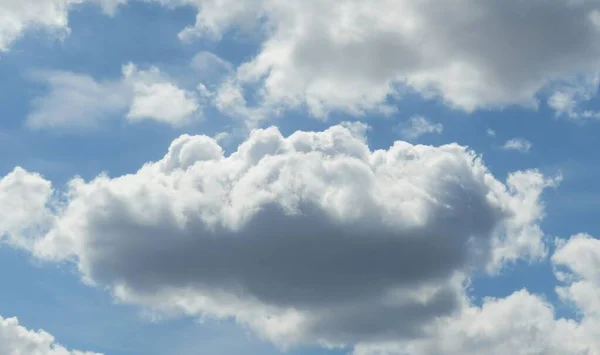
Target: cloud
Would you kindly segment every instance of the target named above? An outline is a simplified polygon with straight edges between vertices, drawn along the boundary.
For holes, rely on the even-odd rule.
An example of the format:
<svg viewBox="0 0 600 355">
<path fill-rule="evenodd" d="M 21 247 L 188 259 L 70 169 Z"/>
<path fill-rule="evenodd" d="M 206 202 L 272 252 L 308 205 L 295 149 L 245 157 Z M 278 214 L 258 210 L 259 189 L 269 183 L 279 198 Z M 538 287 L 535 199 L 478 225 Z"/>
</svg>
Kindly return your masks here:
<svg viewBox="0 0 600 355">
<path fill-rule="evenodd" d="M 489 128 L 486 131 L 487 135 L 492 137 L 496 136 L 496 132 L 493 129 Z"/>
<path fill-rule="evenodd" d="M 54 71 L 35 73 L 32 77 L 48 86 L 47 94 L 33 100 L 32 111 L 27 117 L 26 124 L 31 129 L 44 129 L 48 128 L 66 131 L 80 131 L 95 128 L 104 121 L 122 115 L 130 121 L 151 120 L 177 126 L 188 123 L 195 115 L 199 115 L 200 103 L 196 94 L 179 87 L 156 67 L 152 67 L 147 70 L 141 70 L 131 63 L 123 66 L 123 76 L 120 80 L 98 81 L 88 76 L 68 72 Z"/>
<path fill-rule="evenodd" d="M 600 319 L 600 274 L 597 266 L 600 264 L 600 241 L 587 234 L 578 234 L 565 241 L 559 241 L 558 247 L 552 258 L 552 262 L 557 268 L 558 279 L 565 284 L 556 289 L 562 299 L 575 305 L 584 315 L 583 323 L 588 321 L 592 324 L 596 323 L 595 331 L 600 331 L 599 325 Z"/>
<path fill-rule="evenodd" d="M 557 87 L 548 99 L 548 106 L 554 110 L 557 117 L 563 116 L 575 120 L 596 119 L 600 118 L 600 112 L 593 110 L 581 108 L 582 104 L 590 100 L 595 97 L 598 91 L 598 79 L 597 75 L 592 77 L 576 80 L 572 80 Z"/>
<path fill-rule="evenodd" d="M 74 178 L 65 191 L 53 191 L 54 201 L 50 205 L 55 220 L 27 249 L 40 259 L 75 261 L 85 281 L 108 287 L 120 301 L 144 305 L 153 311 L 211 318 L 233 318 L 282 347 L 304 342 L 336 345 L 419 337 L 438 317 L 454 314 L 467 307 L 464 285 L 472 271 L 484 268 L 491 272 L 517 259 L 537 260 L 547 254 L 538 223 L 543 216 L 542 191 L 555 183 L 535 171 L 514 172 L 504 184 L 494 178 L 476 154 L 456 144 L 435 147 L 397 142 L 387 150 L 370 150 L 364 140 L 365 124 L 347 123 L 319 132 L 298 132 L 284 138 L 276 128 L 256 130 L 228 157 L 211 137 L 184 135 L 174 141 L 163 159 L 145 164 L 136 173 L 117 177 L 100 176 L 90 181 Z"/>
<path fill-rule="evenodd" d="M 33 129 L 45 129 L 50 128 L 73 131 L 85 130 L 97 127 L 105 118 L 122 113 L 128 106 L 132 98 L 132 94 L 129 88 L 120 81 L 111 81 L 99 82 L 89 76 L 63 71 L 54 71 L 34 74 L 34 79 L 44 83 L 48 88 L 48 92 L 43 96 L 35 98 L 32 102 L 32 110 L 26 120 L 26 125 Z"/>
<path fill-rule="evenodd" d="M 63 36 L 69 33 L 68 22 L 68 5 L 72 2 L 67 0 L 5 0 L 0 3 L 0 52 L 7 51 L 12 43 L 19 38 L 26 29 L 35 28 L 41 28 L 55 33 L 59 36 Z"/>
<path fill-rule="evenodd" d="M 0 354 L 7 355 L 18 355 L 22 354 L 39 355 L 101 355 L 96 353 L 72 350 L 68 350 L 57 343 L 52 335 L 42 330 L 37 331 L 29 330 L 20 325 L 17 318 L 4 318 L 0 317 Z"/>
<path fill-rule="evenodd" d="M 410 140 L 416 139 L 426 134 L 438 134 L 442 133 L 443 129 L 443 125 L 439 123 L 433 123 L 428 120 L 422 116 L 413 116 L 406 123 L 398 125 L 399 132 L 403 138 Z"/>
<path fill-rule="evenodd" d="M 131 121 L 144 120 L 153 120 L 169 124 L 175 126 L 179 126 L 187 123 L 200 108 L 199 102 L 197 96 L 192 92 L 187 91 L 180 88 L 171 82 L 162 74 L 158 68 L 153 67 L 146 71 L 140 71 L 134 64 L 127 64 L 123 70 L 125 82 L 130 82 L 133 88 L 133 99 L 126 117 Z"/>
<path fill-rule="evenodd" d="M 0 52 L 4 52 L 8 51 L 13 43 L 27 32 L 34 30 L 42 30 L 58 38 L 63 38 L 69 35 L 70 31 L 68 24 L 68 19 L 69 11 L 76 5 L 86 2 L 97 4 L 101 6 L 105 13 L 110 14 L 114 14 L 120 4 L 125 4 L 128 0 L 2 0 L 0 3 Z"/>
<path fill-rule="evenodd" d="M 536 94 L 555 81 L 571 78 L 574 72 L 588 78 L 598 73 L 600 15 L 593 2 L 563 0 L 550 2 L 490 1 L 483 3 L 472 0 L 415 2 L 407 0 L 384 0 L 374 5 L 361 0 L 327 1 L 297 1 L 274 2 L 263 0 L 234 1 L 198 0 L 177 1 L 155 0 L 166 5 L 195 5 L 198 11 L 195 25 L 181 32 L 180 37 L 188 40 L 196 36 L 218 38 L 232 28 L 263 29 L 264 40 L 257 55 L 238 68 L 239 81 L 260 84 L 263 103 L 296 106 L 306 105 L 315 116 L 322 116 L 333 110 L 361 113 L 384 105 L 388 97 L 400 94 L 404 88 L 411 88 L 426 97 L 438 97 L 450 106 L 468 111 L 484 108 L 518 105 L 534 108 L 538 105 Z M 554 28 L 561 28 L 561 37 L 552 35 Z"/>
<path fill-rule="evenodd" d="M 0 220 L 0 240 L 7 240 L 12 245 L 31 249 L 34 239 L 51 225 L 53 218 L 53 212 L 48 208 L 53 192 L 51 183 L 37 174 L 30 173 L 20 168 L 16 168 L 9 174 L 0 179 L 0 213 L 4 216 Z"/>
<path fill-rule="evenodd" d="M 551 259 L 557 279 L 563 284 L 556 289 L 563 302 L 574 306 L 579 320 L 557 318 L 553 306 L 541 297 L 532 294 L 525 290 L 518 291 L 505 298 L 487 298 L 481 307 L 471 306 L 458 315 L 441 319 L 429 329 L 429 333 L 420 339 L 405 341 L 359 345 L 355 350 L 355 355 L 432 355 L 441 353 L 450 355 L 501 354 L 511 353 L 520 354 L 571 355 L 596 354 L 600 353 L 600 325 L 600 279 L 597 266 L 600 262 L 600 241 L 586 234 L 578 234 L 566 240 L 557 240 L 557 247 Z"/>
<path fill-rule="evenodd" d="M 482 108 L 499 108 L 514 105 L 535 108 L 539 105 L 538 94 L 554 90 L 548 103 L 561 115 L 569 101 L 556 83 L 571 83 L 579 92 L 597 77 L 600 52 L 600 13 L 593 2 L 564 0 L 550 2 L 494 1 L 482 3 L 473 0 L 416 2 L 409 0 L 383 0 L 374 6 L 362 0 L 326 1 L 299 1 L 272 2 L 265 0 L 150 0 L 168 7 L 193 6 L 197 9 L 196 24 L 181 30 L 180 38 L 188 41 L 200 35 L 217 41 L 231 29 L 260 30 L 258 53 L 235 69 L 236 85 L 253 87 L 261 106 L 279 109 L 305 107 L 315 116 L 326 117 L 330 111 L 339 110 L 358 115 L 374 110 L 389 112 L 388 99 L 399 97 L 408 90 L 416 91 L 426 98 L 439 98 L 449 106 L 470 112 Z M 63 34 L 68 34 L 68 9 L 85 0 L 18 1 L 2 1 L 0 12 L 7 20 L 0 21 L 0 50 L 4 50 L 28 28 L 43 28 Z M 112 13 L 127 0 L 96 0 L 108 14 Z M 598 117 L 595 111 L 566 113 L 575 117 Z M 552 35 L 554 28 L 561 28 L 561 36 Z"/>
<path fill-rule="evenodd" d="M 438 98 L 451 107 L 467 111 L 516 105 L 537 108 L 539 94 L 550 92 L 549 104 L 561 115 L 586 118 L 599 116 L 594 110 L 568 111 L 570 94 L 555 83 L 567 83 L 578 91 L 589 92 L 587 83 L 593 83 L 598 73 L 600 14 L 593 2 L 564 0 L 550 2 L 492 1 L 481 3 L 474 0 L 416 2 L 409 0 L 383 0 L 373 6 L 361 0 L 327 1 L 299 1 L 274 2 L 263 0 L 150 0 L 168 7 L 193 6 L 197 9 L 196 24 L 181 30 L 180 38 L 187 41 L 199 36 L 218 40 L 231 29 L 260 30 L 258 53 L 234 69 L 236 85 L 252 87 L 260 106 L 275 110 L 306 107 L 313 116 L 323 117 L 336 110 L 358 115 L 372 110 L 389 112 L 388 99 L 401 97 L 406 90 L 419 92 L 424 98 Z M 63 34 L 68 34 L 68 9 L 84 0 L 21 1 L 11 0 L 0 5 L 0 11 L 7 20 L 0 22 L 0 50 L 4 50 L 28 28 L 43 28 Z M 108 14 L 113 13 L 127 0 L 96 0 Z M 554 28 L 561 28 L 561 37 L 552 35 Z"/>
<path fill-rule="evenodd" d="M 190 64 L 191 68 L 195 70 L 196 74 L 200 75 L 204 82 L 213 80 L 218 83 L 223 80 L 224 77 L 228 77 L 235 73 L 235 67 L 229 62 L 210 52 L 202 51 L 195 55 Z"/>
<path fill-rule="evenodd" d="M 509 140 L 503 145 L 503 149 L 508 150 L 513 150 L 523 152 L 528 152 L 532 148 L 532 144 L 528 140 L 521 138 L 514 138 Z"/>
<path fill-rule="evenodd" d="M 458 355 L 474 355 L 481 354 L 500 355 L 508 353 L 520 354 L 573 355 L 596 354 L 599 348 L 595 338 L 586 336 L 584 327 L 574 321 L 566 319 L 556 319 L 554 309 L 547 301 L 522 289 L 505 298 L 495 299 L 487 299 L 481 307 L 472 306 L 456 317 L 442 319 L 430 329 L 428 336 L 409 341 L 359 345 L 354 351 L 354 355 L 435 355 L 439 354 Z"/>
</svg>

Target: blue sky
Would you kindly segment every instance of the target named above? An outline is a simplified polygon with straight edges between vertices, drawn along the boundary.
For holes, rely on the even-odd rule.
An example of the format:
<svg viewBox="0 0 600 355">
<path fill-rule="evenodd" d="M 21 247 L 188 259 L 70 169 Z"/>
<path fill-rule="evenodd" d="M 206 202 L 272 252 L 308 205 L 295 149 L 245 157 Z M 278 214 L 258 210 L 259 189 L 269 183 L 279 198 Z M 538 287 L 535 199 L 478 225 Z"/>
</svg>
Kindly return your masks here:
<svg viewBox="0 0 600 355">
<path fill-rule="evenodd" d="M 300 2 L 270 6 L 263 1 L 124 1 L 109 14 L 111 1 L 30 1 L 30 9 L 52 6 L 69 24 L 48 25 L 51 15 L 33 15 L 9 0 L 0 0 L 0 12 L 23 25 L 16 38 L 11 38 L 9 26 L 0 28 L 0 176 L 7 182 L 17 165 L 54 187 L 39 207 L 27 205 L 39 191 L 23 182 L 14 193 L 0 183 L 0 203 L 27 214 L 4 212 L 5 224 L 0 223 L 0 317 L 17 317 L 24 328 L 49 332 L 62 347 L 115 355 L 218 354 L 395 354 L 476 353 L 486 343 L 491 353 L 560 354 L 600 354 L 599 332 L 592 324 L 600 312 L 583 294 L 600 296 L 595 260 L 600 260 L 598 213 L 600 207 L 599 122 L 597 88 L 600 28 L 592 28 L 600 11 L 587 4 L 522 5 L 510 0 L 507 13 L 494 14 L 498 1 L 490 1 L 472 16 L 468 0 L 442 24 L 430 5 L 416 6 L 412 0 L 385 1 L 366 12 L 360 1 Z M 400 183 L 414 174 L 407 184 L 419 185 L 435 200 L 448 201 L 454 217 L 442 228 L 435 221 L 420 227 L 425 237 L 447 228 L 447 238 L 477 237 L 490 242 L 476 251 L 485 257 L 466 256 L 449 267 L 462 282 L 459 288 L 450 276 L 425 276 L 429 264 L 415 264 L 415 283 L 404 284 L 399 272 L 390 281 L 375 267 L 379 245 L 340 246 L 376 261 L 344 259 L 349 268 L 320 269 L 283 263 L 281 277 L 306 283 L 317 299 L 276 298 L 288 291 L 261 272 L 230 274 L 235 261 L 196 264 L 209 242 L 185 254 L 176 244 L 199 229 L 198 225 L 171 227 L 167 219 L 112 215 L 108 202 L 122 198 L 114 210 L 141 211 L 168 195 L 152 199 L 152 188 L 133 197 L 122 197 L 150 179 L 137 169 L 163 159 L 173 141 L 184 134 L 212 136 L 229 156 L 242 143 L 269 142 L 274 137 L 250 132 L 275 125 L 285 138 L 298 131 L 318 132 L 324 138 L 335 126 L 349 142 L 387 151 L 397 140 L 419 145 L 421 167 L 395 177 Z M 429 309 L 419 316 L 399 309 L 390 319 L 417 317 L 413 325 L 372 326 L 379 333 L 340 325 L 357 319 L 340 304 L 324 299 L 334 287 L 313 281 L 331 271 L 334 281 L 361 275 L 388 283 L 382 290 L 400 287 L 404 294 L 425 295 L 428 286 L 452 293 L 458 303 L 438 315 Z M 529 329 L 543 329 L 535 340 L 507 345 L 500 330 L 457 336 L 445 334 L 437 316 L 457 327 L 490 322 L 512 325 L 511 311 L 488 315 L 486 305 L 553 311 L 550 320 L 531 317 Z M 490 181 L 476 179 L 479 165 L 460 165 L 461 153 L 449 153 L 439 146 L 456 142 L 480 156 L 491 177 L 501 184 L 515 171 L 527 171 L 527 179 L 542 175 L 548 186 L 526 185 L 525 190 L 499 192 Z M 250 214 L 247 221 L 214 238 L 236 236 L 267 243 L 265 258 L 281 259 L 271 254 L 289 250 L 245 224 L 269 225 L 275 221 Z M 191 180 L 207 183 L 198 198 L 211 200 L 209 174 L 226 168 L 224 161 L 215 160 Z M 480 209 L 513 213 L 518 217 L 495 217 L 490 225 L 469 206 L 480 198 L 488 202 Z M 387 199 L 371 202 L 390 210 L 410 194 L 390 187 Z M 0 328 L 0 354 L 20 354 L 17 341 L 11 344 L 7 328 Z M 350 308 L 370 310 L 374 301 L 345 295 Z M 174 206 L 195 206 L 201 215 L 203 203 L 170 194 Z M 158 170 L 165 180 L 190 173 L 180 155 L 178 172 Z M 190 258 L 189 271 L 168 275 L 177 258 Z M 261 252 L 251 248 L 238 258 L 258 266 Z M 304 317 L 290 332 L 285 323 L 291 309 Z M 192 157 L 210 154 L 207 142 L 197 140 Z M 253 321 L 263 312 L 280 321 L 276 327 Z M 347 187 L 357 213 L 368 215 L 351 196 L 364 196 L 360 190 Z M 287 159 L 293 154 L 267 146 L 268 155 Z M 68 190 L 73 177 L 82 177 L 86 188 Z M 309 246 L 292 244 L 303 250 L 286 258 L 312 261 L 302 252 Z M 563 319 L 576 319 L 573 333 L 563 331 Z M 345 159 L 354 153 L 338 148 L 331 159 Z M 562 25 L 562 38 L 552 40 L 553 23 Z M 371 235 L 390 233 L 364 222 Z M 241 298 L 220 303 L 219 292 Z M 339 225 L 346 226 L 352 214 L 340 214 Z M 449 154 L 457 154 L 441 168 L 435 165 Z M 162 260 L 136 262 L 138 257 L 158 256 Z M 221 258 L 235 258 L 237 250 L 225 250 Z M 244 196 L 249 206 L 261 190 Z M 40 355 L 58 354 L 40 344 Z M 227 289 L 230 276 L 242 289 Z M 413 207 L 403 213 L 418 213 L 429 207 Z M 116 185 L 129 173 L 131 185 Z M 234 212 L 245 217 L 245 201 Z M 462 253 L 443 251 L 450 261 Z M 328 180 L 330 191 L 346 192 Z M 105 186 L 92 179 L 105 173 Z M 392 219 L 409 224 L 402 212 Z M 308 176 L 299 164 L 293 174 Z M 107 204 L 94 208 L 93 196 Z M 471 186 L 461 195 L 455 186 Z M 267 165 L 254 161 L 255 172 Z M 407 268 L 401 260 L 389 267 Z M 148 317 L 150 311 L 160 314 L 159 320 Z M 445 187 L 435 181 L 456 181 Z M 437 216 L 434 208 L 422 216 Z M 289 226 L 312 225 L 309 220 Z M 559 280 L 563 268 L 569 277 Z M 496 230 L 507 235 L 497 240 Z M 139 231 L 147 239 L 131 236 Z M 477 320 L 467 318 L 478 310 Z M 570 237 L 585 232 L 586 238 Z M 279 194 L 274 203 L 286 200 Z"/>
</svg>

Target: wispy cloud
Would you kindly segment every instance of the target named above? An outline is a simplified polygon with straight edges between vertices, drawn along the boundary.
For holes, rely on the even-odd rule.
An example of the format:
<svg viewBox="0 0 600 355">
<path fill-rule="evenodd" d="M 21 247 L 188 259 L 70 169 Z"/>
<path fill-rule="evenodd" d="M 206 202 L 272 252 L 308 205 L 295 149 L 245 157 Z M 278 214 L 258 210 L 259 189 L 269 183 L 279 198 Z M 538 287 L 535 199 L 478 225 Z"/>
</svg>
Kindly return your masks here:
<svg viewBox="0 0 600 355">
<path fill-rule="evenodd" d="M 509 140 L 504 144 L 503 149 L 506 150 L 512 150 L 522 152 L 529 152 L 532 147 L 532 143 L 529 141 L 525 139 L 521 138 L 514 138 Z"/>
<path fill-rule="evenodd" d="M 423 135 L 428 134 L 439 134 L 443 132 L 443 125 L 439 123 L 433 123 L 422 116 L 413 116 L 405 123 L 398 125 L 399 134 L 405 139 L 412 140 L 417 139 Z"/>
</svg>

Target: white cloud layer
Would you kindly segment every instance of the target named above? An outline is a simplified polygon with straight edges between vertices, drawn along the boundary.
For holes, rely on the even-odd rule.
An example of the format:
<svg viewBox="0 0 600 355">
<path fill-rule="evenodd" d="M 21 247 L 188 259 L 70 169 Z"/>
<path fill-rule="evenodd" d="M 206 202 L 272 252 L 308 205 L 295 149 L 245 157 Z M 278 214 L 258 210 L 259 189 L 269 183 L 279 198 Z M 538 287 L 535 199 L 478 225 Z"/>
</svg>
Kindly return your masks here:
<svg viewBox="0 0 600 355">
<path fill-rule="evenodd" d="M 199 99 L 194 92 L 188 91 L 179 87 L 156 67 L 152 67 L 147 70 L 140 70 L 132 63 L 123 66 L 123 75 L 121 79 L 109 81 L 98 81 L 88 76 L 68 72 L 54 71 L 33 74 L 33 78 L 47 85 L 48 91 L 45 95 L 34 99 L 32 111 L 27 118 L 26 125 L 34 129 L 52 128 L 62 130 L 84 130 L 96 127 L 105 120 L 123 115 L 130 121 L 152 120 L 175 126 L 180 126 L 190 122 L 192 118 L 201 116 Z"/>
<path fill-rule="evenodd" d="M 538 105 L 536 94 L 552 82 L 571 78 L 574 73 L 590 78 L 598 72 L 600 17 L 596 2 L 563 0 L 555 1 L 435 1 L 387 0 L 374 2 L 361 0 L 299 1 L 239 0 L 155 0 L 161 3 L 175 6 L 185 4 L 195 5 L 198 10 L 196 25 L 185 29 L 179 37 L 188 39 L 194 36 L 218 37 L 231 28 L 263 28 L 265 37 L 259 53 L 238 69 L 238 79 L 243 82 L 257 82 L 261 84 L 264 104 L 306 105 L 314 115 L 321 116 L 334 109 L 358 113 L 383 106 L 388 96 L 401 93 L 398 87 L 408 86 L 426 97 L 438 96 L 450 106 L 470 111 L 480 108 L 501 107 L 513 104 L 534 107 Z M 560 36 L 555 35 L 555 28 L 560 28 Z"/>
<path fill-rule="evenodd" d="M 14 318 L 4 318 L 0 317 L 0 354 L 5 355 L 101 355 L 96 353 L 79 351 L 73 350 L 69 350 L 57 343 L 52 335 L 42 330 L 37 331 L 29 330 L 20 325 L 18 319 Z"/>
<path fill-rule="evenodd" d="M 9 196 L 18 211 L 36 210 L 45 205 L 54 218 L 49 222 L 43 213 L 34 214 L 28 221 L 46 229 L 37 239 L 22 242 L 21 227 L 4 227 L 11 243 L 26 248 L 39 258 L 75 261 L 86 281 L 108 286 L 121 301 L 145 305 L 156 311 L 220 318 L 233 317 L 262 336 L 282 346 L 305 342 L 335 345 L 417 338 L 439 317 L 460 313 L 468 307 L 464 286 L 469 274 L 476 269 L 498 270 L 503 264 L 519 259 L 537 259 L 547 254 L 538 223 L 543 216 L 542 189 L 555 183 L 535 171 L 512 173 L 505 184 L 495 179 L 474 153 L 456 144 L 434 147 L 397 142 L 387 150 L 370 151 L 364 140 L 365 125 L 347 124 L 319 132 L 297 132 L 286 138 L 275 128 L 255 131 L 228 157 L 214 139 L 204 136 L 182 136 L 174 141 L 163 159 L 145 165 L 136 173 L 113 178 L 102 175 L 89 182 L 74 178 L 64 192 L 53 191 L 44 179 L 17 169 L 2 180 L 8 185 L 41 185 L 37 198 L 21 197 L 18 191 Z"/>
<path fill-rule="evenodd" d="M 389 97 L 401 95 L 406 88 L 417 91 L 425 97 L 438 97 L 450 106 L 468 111 L 477 109 L 519 105 L 534 108 L 538 105 L 537 95 L 550 89 L 557 92 L 549 102 L 559 113 L 582 117 L 597 116 L 594 112 L 569 112 L 569 100 L 565 100 L 565 89 L 556 88 L 555 82 L 575 83 L 576 91 L 593 82 L 593 94 L 597 91 L 598 60 L 600 56 L 600 11 L 595 1 L 578 1 L 568 0 L 546 1 L 495 0 L 482 2 L 474 0 L 444 1 L 383 0 L 375 3 L 363 0 L 299 0 L 283 1 L 261 0 L 147 0 L 170 7 L 193 6 L 197 9 L 196 24 L 181 31 L 180 38 L 189 40 L 202 35 L 216 40 L 232 28 L 260 29 L 262 34 L 259 53 L 236 69 L 236 80 L 241 84 L 258 84 L 260 88 L 260 105 L 267 107 L 307 107 L 313 115 L 324 116 L 334 109 L 357 114 L 370 110 L 389 110 L 386 104 Z M 2 0 L 0 4 L 0 50 L 7 50 L 12 42 L 29 28 L 42 28 L 63 34 L 68 33 L 68 9 L 83 0 Z M 127 0 L 96 0 L 108 14 Z M 585 99 L 568 93 L 570 98 Z M 560 36 L 554 33 L 558 27 Z"/>
</svg>

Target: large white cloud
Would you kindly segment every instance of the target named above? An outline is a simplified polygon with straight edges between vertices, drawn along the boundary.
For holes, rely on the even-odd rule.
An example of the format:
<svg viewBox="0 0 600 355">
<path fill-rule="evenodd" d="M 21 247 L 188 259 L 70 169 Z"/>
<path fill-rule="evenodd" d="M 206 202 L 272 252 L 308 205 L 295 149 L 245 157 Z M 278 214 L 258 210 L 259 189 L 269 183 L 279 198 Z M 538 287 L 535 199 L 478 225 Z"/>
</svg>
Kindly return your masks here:
<svg viewBox="0 0 600 355">
<path fill-rule="evenodd" d="M 478 108 L 501 107 L 514 104 L 536 108 L 539 90 L 557 89 L 547 84 L 558 80 L 570 82 L 577 73 L 588 81 L 598 72 L 600 15 L 597 2 L 564 0 L 552 1 L 477 1 L 473 0 L 443 1 L 384 0 L 375 2 L 362 0 L 303 0 L 281 1 L 257 0 L 156 0 L 169 5 L 192 4 L 198 8 L 196 25 L 183 31 L 180 37 L 189 38 L 197 35 L 215 37 L 237 27 L 262 28 L 265 35 L 259 53 L 238 69 L 238 78 L 243 82 L 257 82 L 262 84 L 264 104 L 306 105 L 314 115 L 323 115 L 333 109 L 357 112 L 382 107 L 388 96 L 403 93 L 397 88 L 407 86 L 426 96 L 439 96 L 451 106 L 470 111 Z"/>
<path fill-rule="evenodd" d="M 332 110 L 341 110 L 357 114 L 373 109 L 389 112 L 388 99 L 401 95 L 408 88 L 428 97 L 439 97 L 450 106 L 466 110 L 514 105 L 537 108 L 539 94 L 550 94 L 549 103 L 559 114 L 575 118 L 597 117 L 596 111 L 578 109 L 578 103 L 597 93 L 598 60 L 600 56 L 600 9 L 597 2 L 568 0 L 546 1 L 495 0 L 482 2 L 474 0 L 445 1 L 384 0 L 375 2 L 361 0 L 293 0 L 289 1 L 257 0 L 148 0 L 168 7 L 193 6 L 197 9 L 196 24 L 182 30 L 180 37 L 186 41 L 200 35 L 217 40 L 232 28 L 259 29 L 261 33 L 258 53 L 236 69 L 238 85 L 258 84 L 260 88 L 259 102 L 262 106 L 272 108 L 306 106 L 315 116 L 323 116 Z M 21 1 L 3 0 L 0 5 L 0 49 L 4 50 L 27 28 L 47 28 L 68 34 L 67 18 L 69 6 L 86 0 Z M 106 12 L 111 13 L 127 0 L 98 0 Z"/>
<path fill-rule="evenodd" d="M 30 330 L 20 325 L 17 318 L 4 318 L 0 317 L 0 354 L 5 355 L 97 355 L 101 355 L 97 353 L 69 350 L 57 343 L 52 335 L 42 330 L 36 331 Z"/>
<path fill-rule="evenodd" d="M 537 259 L 546 253 L 538 223 L 544 214 L 540 196 L 543 188 L 554 183 L 535 171 L 512 173 L 505 184 L 495 179 L 474 153 L 456 144 L 434 147 L 397 142 L 387 150 L 371 151 L 363 139 L 364 126 L 348 124 L 319 132 L 297 132 L 285 139 L 276 128 L 254 131 L 236 152 L 226 157 L 214 139 L 204 136 L 182 136 L 174 141 L 163 159 L 147 164 L 134 174 L 115 177 L 101 176 L 88 182 L 75 178 L 64 193 L 55 192 L 54 221 L 45 234 L 27 246 L 38 258 L 75 261 L 86 281 L 107 286 L 123 301 L 146 305 L 157 311 L 221 318 L 232 317 L 282 346 L 311 341 L 333 345 L 416 337 L 437 317 L 454 314 L 468 306 L 463 285 L 472 271 L 483 268 L 494 271 L 507 262 L 521 258 Z"/>
<path fill-rule="evenodd" d="M 307 106 L 314 115 L 322 116 L 333 110 L 342 110 L 356 114 L 375 109 L 390 110 L 386 105 L 388 97 L 400 95 L 409 87 L 427 97 L 439 97 L 449 105 L 469 111 L 480 108 L 499 107 L 516 104 L 534 108 L 538 105 L 538 94 L 551 93 L 549 104 L 560 114 L 575 118 L 597 117 L 595 111 L 577 109 L 578 102 L 596 94 L 600 36 L 600 10 L 597 2 L 568 0 L 546 1 L 495 0 L 482 2 L 473 0 L 445 1 L 382 0 L 375 3 L 363 0 L 293 0 L 289 1 L 255 0 L 149 0 L 169 7 L 192 6 L 197 8 L 196 24 L 181 31 L 180 38 L 188 40 L 200 35 L 216 40 L 233 28 L 261 29 L 260 49 L 257 54 L 237 69 L 236 79 L 241 85 L 256 83 L 261 87 L 260 103 L 267 107 Z M 67 18 L 69 6 L 86 0 L 21 1 L 1 0 L 0 5 L 0 49 L 5 50 L 27 28 L 46 28 L 68 34 Z M 127 0 L 98 0 L 106 12 L 111 13 Z"/>
<path fill-rule="evenodd" d="M 179 87 L 174 80 L 155 67 L 142 71 L 135 65 L 130 63 L 122 67 L 123 77 L 117 80 L 98 81 L 90 76 L 68 72 L 58 71 L 35 73 L 32 77 L 48 86 L 48 92 L 32 101 L 33 111 L 27 116 L 26 126 L 35 129 L 52 129 L 78 131 L 94 128 L 107 119 L 124 116 L 131 122 L 151 120 L 175 126 L 180 126 L 190 122 L 194 118 L 201 118 L 201 104 L 196 93 Z"/>
</svg>

